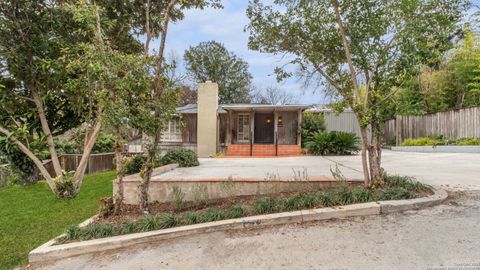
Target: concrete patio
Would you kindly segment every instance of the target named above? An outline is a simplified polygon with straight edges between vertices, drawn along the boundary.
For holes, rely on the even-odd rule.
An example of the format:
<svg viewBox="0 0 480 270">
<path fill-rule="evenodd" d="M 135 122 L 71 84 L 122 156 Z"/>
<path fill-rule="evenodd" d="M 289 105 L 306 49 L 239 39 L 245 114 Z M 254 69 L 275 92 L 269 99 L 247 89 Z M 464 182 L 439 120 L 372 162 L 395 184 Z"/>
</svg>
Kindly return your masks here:
<svg viewBox="0 0 480 270">
<path fill-rule="evenodd" d="M 357 156 L 328 156 L 324 157 L 314 156 L 271 158 L 204 158 L 200 159 L 201 166 L 189 168 L 180 168 L 155 177 L 155 179 L 169 180 L 194 179 L 226 179 L 230 178 L 271 179 L 291 179 L 298 175 L 307 174 L 310 179 L 321 178 L 332 178 L 331 170 L 337 165 L 342 172 L 347 178 L 356 179 L 362 179 L 361 158 Z M 439 186 L 441 185 L 457 189 L 480 189 L 480 154 L 454 153 L 423 153 L 397 152 L 386 150 L 383 153 L 383 166 L 390 174 L 410 175 L 425 183 Z"/>
</svg>

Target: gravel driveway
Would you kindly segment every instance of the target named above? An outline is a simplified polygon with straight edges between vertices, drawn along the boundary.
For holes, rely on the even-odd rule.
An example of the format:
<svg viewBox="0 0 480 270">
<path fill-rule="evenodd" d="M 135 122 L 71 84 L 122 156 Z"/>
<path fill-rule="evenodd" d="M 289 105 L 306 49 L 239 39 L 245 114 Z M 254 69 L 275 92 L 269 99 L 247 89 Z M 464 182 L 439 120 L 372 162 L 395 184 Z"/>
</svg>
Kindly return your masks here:
<svg viewBox="0 0 480 270">
<path fill-rule="evenodd" d="M 421 210 L 395 214 L 319 222 L 306 225 L 293 225 L 276 227 L 260 230 L 229 232 L 231 233 L 217 232 L 144 246 L 112 253 L 98 254 L 94 256 L 82 256 L 57 262 L 55 265 L 48 265 L 37 269 L 175 269 L 217 269 L 221 270 L 230 269 L 448 269 L 480 269 L 480 191 L 468 191 L 463 193 L 452 193 L 453 198 L 438 206 Z M 465 268 L 461 267 L 473 265 L 477 267 Z"/>
</svg>

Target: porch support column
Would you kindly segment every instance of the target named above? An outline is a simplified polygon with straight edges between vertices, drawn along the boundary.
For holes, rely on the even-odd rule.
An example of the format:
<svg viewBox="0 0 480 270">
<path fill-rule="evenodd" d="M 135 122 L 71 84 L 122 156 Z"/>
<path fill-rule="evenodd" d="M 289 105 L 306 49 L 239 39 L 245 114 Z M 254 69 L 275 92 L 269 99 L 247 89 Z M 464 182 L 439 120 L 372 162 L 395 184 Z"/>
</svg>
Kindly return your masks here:
<svg viewBox="0 0 480 270">
<path fill-rule="evenodd" d="M 301 130 L 302 114 L 302 110 L 300 110 L 302 109 L 298 110 L 298 115 L 297 122 L 298 120 L 297 127 L 297 145 L 301 146 Z"/>
<path fill-rule="evenodd" d="M 226 132 L 227 132 L 226 137 L 226 142 L 225 142 L 227 147 L 231 144 L 231 140 L 232 136 L 231 131 L 232 133 L 231 122 L 232 122 L 231 117 L 231 112 L 229 109 L 227 112 L 227 120 L 226 118 L 227 123 Z"/>
<path fill-rule="evenodd" d="M 250 113 L 250 156 L 254 155 L 253 154 L 254 134 L 254 130 L 255 120 L 254 122 L 255 115 L 255 111 L 252 109 Z"/>
<path fill-rule="evenodd" d="M 278 114 L 276 108 L 274 111 L 274 139 L 275 151 L 275 155 L 278 156 Z"/>
</svg>

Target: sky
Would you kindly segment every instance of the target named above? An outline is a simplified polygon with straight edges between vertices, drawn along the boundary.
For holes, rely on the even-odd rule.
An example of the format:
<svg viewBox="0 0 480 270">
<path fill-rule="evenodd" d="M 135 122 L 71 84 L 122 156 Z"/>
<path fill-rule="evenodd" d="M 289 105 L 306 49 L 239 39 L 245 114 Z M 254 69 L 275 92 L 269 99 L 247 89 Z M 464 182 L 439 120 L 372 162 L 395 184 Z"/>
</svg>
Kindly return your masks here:
<svg viewBox="0 0 480 270">
<path fill-rule="evenodd" d="M 278 84 L 273 73 L 275 67 L 286 63 L 281 57 L 249 50 L 247 45 L 248 41 L 248 33 L 244 32 L 244 28 L 248 23 L 248 19 L 245 12 L 248 4 L 248 0 L 225 0 L 223 3 L 224 9 L 187 10 L 185 19 L 169 26 L 169 34 L 167 38 L 167 54 L 173 53 L 182 61 L 184 51 L 190 47 L 198 45 L 200 42 L 214 40 L 223 43 L 227 49 L 249 63 L 249 70 L 253 77 L 253 84 L 261 89 L 271 86 L 277 86 L 287 91 L 296 97 L 297 103 L 310 104 L 323 103 L 323 95 L 320 93 L 313 93 L 312 89 L 305 89 L 302 82 L 294 77 Z M 158 47 L 158 43 L 154 42 L 154 47 Z M 179 68 L 181 73 L 183 68 Z"/>
<path fill-rule="evenodd" d="M 200 42 L 213 40 L 223 43 L 227 49 L 243 59 L 249 63 L 249 69 L 253 77 L 253 82 L 255 86 L 261 89 L 271 86 L 278 86 L 296 97 L 297 103 L 306 104 L 323 104 L 329 102 L 322 93 L 321 89 L 305 88 L 302 82 L 295 78 L 290 78 L 280 83 L 277 82 L 273 72 L 275 67 L 285 64 L 281 57 L 249 50 L 247 45 L 248 41 L 248 33 L 244 32 L 244 28 L 248 23 L 248 19 L 245 12 L 248 4 L 248 0 L 223 0 L 224 9 L 187 10 L 185 14 L 185 19 L 169 26 L 169 34 L 167 38 L 167 53 L 176 55 L 181 61 L 185 50 L 192 46 L 197 46 Z M 184 73 L 183 63 L 181 63 L 179 71 Z M 153 47 L 158 47 L 158 42 L 153 41 Z M 480 0 L 474 0 L 473 3 L 478 5 Z M 267 5 L 269 1 L 265 1 Z"/>
</svg>

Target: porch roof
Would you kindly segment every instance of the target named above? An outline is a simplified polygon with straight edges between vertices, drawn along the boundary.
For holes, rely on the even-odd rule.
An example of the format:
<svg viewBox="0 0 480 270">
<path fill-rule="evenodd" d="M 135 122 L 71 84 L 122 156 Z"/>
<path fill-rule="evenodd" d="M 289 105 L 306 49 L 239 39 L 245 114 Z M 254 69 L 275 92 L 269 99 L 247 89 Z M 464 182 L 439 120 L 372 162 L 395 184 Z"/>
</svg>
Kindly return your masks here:
<svg viewBox="0 0 480 270">
<path fill-rule="evenodd" d="M 252 110 L 261 111 L 290 111 L 305 110 L 311 107 L 310 105 L 292 104 L 282 105 L 260 104 L 219 104 L 218 109 L 218 113 L 225 113 L 229 110 L 234 111 L 248 111 Z M 189 104 L 184 106 L 176 108 L 176 112 L 182 114 L 196 114 L 198 110 L 197 104 Z"/>
<path fill-rule="evenodd" d="M 292 104 L 282 105 L 260 104 L 228 104 L 224 105 L 221 105 L 224 110 L 229 111 L 227 110 L 238 111 L 252 110 L 259 111 L 295 111 L 302 110 L 302 111 L 310 107 L 310 105 Z"/>
</svg>

